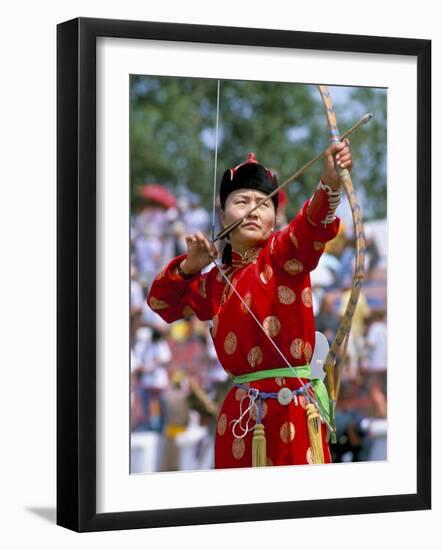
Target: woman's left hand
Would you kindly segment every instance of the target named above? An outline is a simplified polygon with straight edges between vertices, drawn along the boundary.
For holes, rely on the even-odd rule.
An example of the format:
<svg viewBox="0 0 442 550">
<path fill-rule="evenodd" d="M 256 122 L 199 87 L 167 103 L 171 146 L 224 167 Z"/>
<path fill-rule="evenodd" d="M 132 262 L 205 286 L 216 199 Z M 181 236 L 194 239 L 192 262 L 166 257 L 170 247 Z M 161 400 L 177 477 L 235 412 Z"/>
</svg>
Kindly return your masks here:
<svg viewBox="0 0 442 550">
<path fill-rule="evenodd" d="M 336 190 L 340 187 L 339 179 L 336 171 L 335 164 L 339 167 L 351 171 L 353 165 L 349 141 L 346 137 L 342 142 L 332 144 L 324 153 L 323 169 L 321 174 L 321 178 L 324 183 Z"/>
</svg>

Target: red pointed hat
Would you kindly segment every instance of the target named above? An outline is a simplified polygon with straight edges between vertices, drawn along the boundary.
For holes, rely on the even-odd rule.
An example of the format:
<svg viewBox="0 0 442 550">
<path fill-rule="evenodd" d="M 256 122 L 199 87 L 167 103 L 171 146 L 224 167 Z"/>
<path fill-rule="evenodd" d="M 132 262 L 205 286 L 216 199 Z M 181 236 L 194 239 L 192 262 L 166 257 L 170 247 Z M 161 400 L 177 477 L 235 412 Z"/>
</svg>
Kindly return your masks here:
<svg viewBox="0 0 442 550">
<path fill-rule="evenodd" d="M 226 170 L 222 178 L 219 192 L 221 208 L 224 208 L 227 197 L 232 192 L 238 189 L 255 189 L 269 195 L 278 185 L 276 176 L 268 169 L 258 162 L 254 153 L 249 153 L 246 161 L 232 168 Z M 276 210 L 278 206 L 278 192 L 272 198 Z"/>
</svg>

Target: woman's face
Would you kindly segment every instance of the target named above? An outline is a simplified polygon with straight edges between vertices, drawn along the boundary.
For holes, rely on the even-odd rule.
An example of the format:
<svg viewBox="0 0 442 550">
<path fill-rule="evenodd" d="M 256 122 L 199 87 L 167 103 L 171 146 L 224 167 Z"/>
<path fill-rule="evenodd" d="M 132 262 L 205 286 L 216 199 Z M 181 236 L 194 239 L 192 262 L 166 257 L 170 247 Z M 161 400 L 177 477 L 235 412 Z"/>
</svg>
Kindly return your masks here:
<svg viewBox="0 0 442 550">
<path fill-rule="evenodd" d="M 241 253 L 248 249 L 268 239 L 274 229 L 275 223 L 275 210 L 273 201 L 270 199 L 265 202 L 245 219 L 242 224 L 230 233 L 230 241 L 234 249 Z M 263 198 L 267 196 L 263 193 L 254 189 L 238 189 L 229 194 L 227 198 L 224 210 L 221 211 L 221 220 L 224 227 L 229 225 L 238 219 L 244 216 Z"/>
</svg>

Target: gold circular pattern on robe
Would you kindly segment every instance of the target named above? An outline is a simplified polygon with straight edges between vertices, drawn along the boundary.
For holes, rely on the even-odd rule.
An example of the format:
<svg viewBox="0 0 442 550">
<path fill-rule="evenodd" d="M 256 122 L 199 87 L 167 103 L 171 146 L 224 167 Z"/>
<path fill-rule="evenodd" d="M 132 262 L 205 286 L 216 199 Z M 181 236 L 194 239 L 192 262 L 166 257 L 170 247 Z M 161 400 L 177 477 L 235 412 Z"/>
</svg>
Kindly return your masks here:
<svg viewBox="0 0 442 550">
<path fill-rule="evenodd" d="M 152 309 L 155 310 L 160 310 L 165 309 L 170 306 L 164 301 L 156 298 L 152 296 L 149 300 L 149 304 Z"/>
<path fill-rule="evenodd" d="M 301 295 L 303 304 L 307 307 L 312 307 L 312 291 L 311 287 L 308 287 L 304 288 Z"/>
<path fill-rule="evenodd" d="M 295 427 L 293 423 L 291 422 L 286 422 L 281 426 L 280 431 L 280 437 L 283 442 L 287 444 L 294 440 L 295 434 Z"/>
<path fill-rule="evenodd" d="M 320 241 L 314 241 L 313 243 L 313 247 L 315 251 L 319 251 L 325 248 L 325 243 Z"/>
<path fill-rule="evenodd" d="M 307 398 L 306 399 L 305 395 L 299 395 L 298 398 L 298 402 L 300 406 L 304 409 L 305 409 L 308 403 Z"/>
<path fill-rule="evenodd" d="M 279 301 L 283 304 L 288 305 L 289 305 L 295 302 L 296 296 L 295 292 L 289 287 L 287 286 L 281 286 L 283 285 L 277 287 Z"/>
<path fill-rule="evenodd" d="M 258 346 L 254 346 L 256 347 L 251 348 L 247 356 L 247 360 L 249 364 L 252 368 L 254 368 L 260 364 L 262 363 L 263 358 L 263 354 L 261 348 Z"/>
<path fill-rule="evenodd" d="M 306 459 L 308 464 L 313 464 L 313 460 L 311 448 L 309 447 L 307 450 L 306 455 Z"/>
<path fill-rule="evenodd" d="M 261 249 L 260 247 L 254 247 L 249 249 L 247 249 L 242 258 L 242 263 L 245 264 L 252 263 L 256 263 Z"/>
<path fill-rule="evenodd" d="M 268 406 L 266 400 L 263 400 L 262 403 L 261 416 L 261 420 L 262 420 L 266 417 L 268 410 Z M 251 416 L 253 420 L 257 420 L 258 411 L 258 407 L 257 403 L 255 403 L 250 412 L 250 416 Z"/>
<path fill-rule="evenodd" d="M 263 271 L 260 273 L 260 277 L 261 281 L 265 284 L 268 284 L 273 275 L 273 271 L 272 267 L 268 264 L 267 263 L 264 267 Z"/>
<path fill-rule="evenodd" d="M 234 458 L 238 460 L 242 458 L 244 454 L 245 450 L 245 444 L 243 439 L 239 438 L 234 438 L 232 446 L 232 453 Z"/>
<path fill-rule="evenodd" d="M 236 351 L 237 345 L 237 338 L 234 332 L 229 332 L 226 337 L 224 343 L 224 348 L 225 352 L 229 355 L 231 355 Z"/>
<path fill-rule="evenodd" d="M 206 291 L 206 278 L 202 278 L 199 280 L 198 287 L 198 291 L 200 295 L 204 298 L 208 297 L 207 296 Z"/>
<path fill-rule="evenodd" d="M 275 337 L 280 331 L 281 327 L 281 324 L 278 318 L 278 317 L 272 315 L 267 317 L 266 317 L 263 321 L 262 325 L 266 334 L 271 337 Z"/>
<path fill-rule="evenodd" d="M 228 293 L 228 297 L 229 299 L 234 292 L 235 287 L 236 289 L 237 283 L 237 279 L 233 279 L 230 285 L 228 285 L 229 290 Z M 227 282 L 226 284 L 228 284 Z M 236 296 L 236 293 L 235 294 Z"/>
<path fill-rule="evenodd" d="M 183 316 L 188 318 L 193 316 L 194 315 L 194 311 L 188 306 L 185 306 L 182 312 Z"/>
<path fill-rule="evenodd" d="M 248 313 L 248 309 L 245 307 L 244 303 L 250 308 L 252 301 L 252 297 L 250 292 L 243 297 L 243 302 L 240 303 L 241 312 Z"/>
<path fill-rule="evenodd" d="M 282 377 L 277 377 L 275 378 L 275 382 L 278 386 L 282 387 L 285 383 L 285 379 Z"/>
<path fill-rule="evenodd" d="M 219 418 L 218 420 L 217 427 L 217 431 L 220 436 L 223 436 L 226 430 L 227 424 L 227 415 L 224 413 L 222 413 Z"/>
<path fill-rule="evenodd" d="M 298 260 L 296 259 L 292 259 L 287 261 L 284 263 L 284 269 L 287 273 L 291 275 L 295 275 L 303 271 L 304 268 L 302 263 Z"/>
<path fill-rule="evenodd" d="M 212 334 L 213 338 L 215 337 L 217 332 L 218 326 L 218 315 L 215 315 L 212 319 L 213 324 L 212 329 Z"/>
<path fill-rule="evenodd" d="M 298 240 L 296 236 L 293 231 L 290 231 L 289 234 L 289 236 L 293 244 L 297 249 L 299 245 Z"/>
<path fill-rule="evenodd" d="M 290 352 L 292 356 L 296 359 L 297 359 L 301 358 L 303 351 L 304 347 L 304 343 L 302 339 L 300 338 L 296 338 L 296 339 L 292 341 L 290 348 Z"/>
<path fill-rule="evenodd" d="M 245 389 L 241 388 L 237 388 L 236 392 L 235 393 L 235 398 L 238 402 L 239 401 L 244 397 L 246 396 L 248 392 Z"/>
<path fill-rule="evenodd" d="M 306 362 L 309 364 L 312 357 L 312 345 L 308 342 L 306 342 L 304 346 L 304 354 Z"/>
</svg>

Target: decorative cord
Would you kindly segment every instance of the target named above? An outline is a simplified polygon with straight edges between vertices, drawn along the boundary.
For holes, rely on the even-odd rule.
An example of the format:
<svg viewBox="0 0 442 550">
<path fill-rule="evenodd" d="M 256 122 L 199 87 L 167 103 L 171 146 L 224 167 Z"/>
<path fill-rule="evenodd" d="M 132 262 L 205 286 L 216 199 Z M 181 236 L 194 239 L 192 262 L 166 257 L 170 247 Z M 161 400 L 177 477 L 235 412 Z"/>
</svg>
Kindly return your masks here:
<svg viewBox="0 0 442 550">
<path fill-rule="evenodd" d="M 335 212 L 337 208 L 341 201 L 342 192 L 342 188 L 336 189 L 338 190 L 333 190 L 330 186 L 326 184 L 321 180 L 316 188 L 325 192 L 328 196 L 329 205 L 329 209 L 327 214 L 325 218 L 320 222 L 325 225 L 329 224 L 333 222 L 335 218 Z"/>
</svg>

